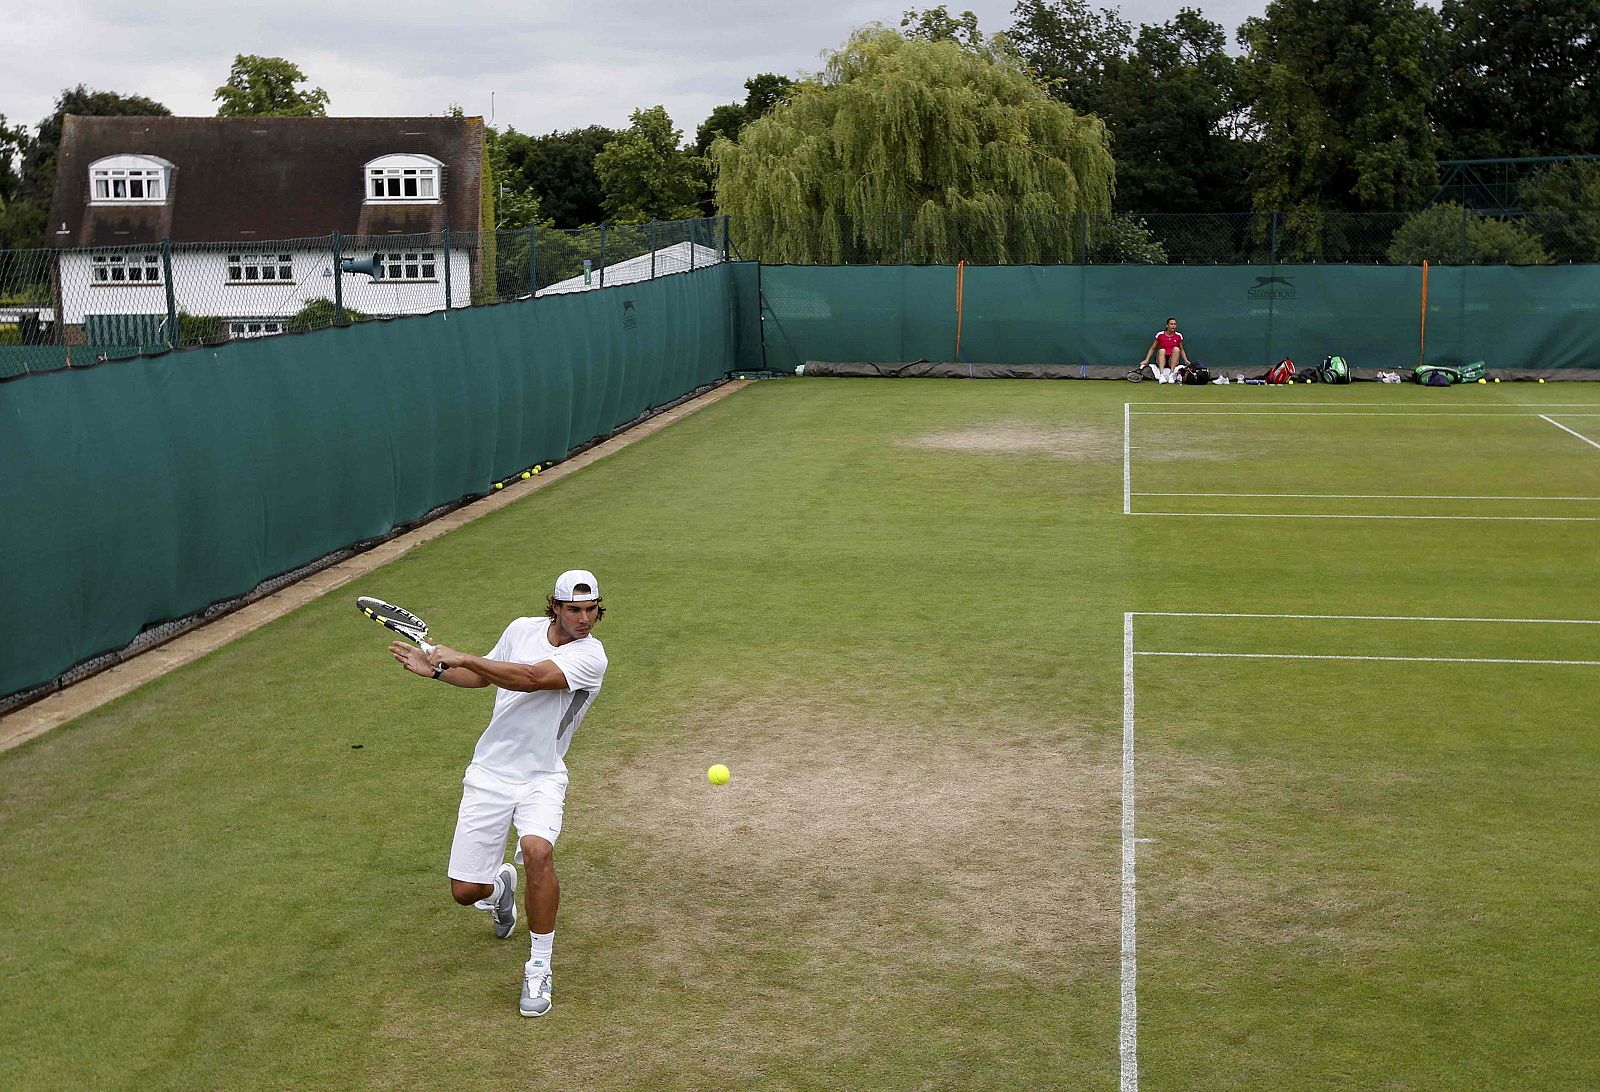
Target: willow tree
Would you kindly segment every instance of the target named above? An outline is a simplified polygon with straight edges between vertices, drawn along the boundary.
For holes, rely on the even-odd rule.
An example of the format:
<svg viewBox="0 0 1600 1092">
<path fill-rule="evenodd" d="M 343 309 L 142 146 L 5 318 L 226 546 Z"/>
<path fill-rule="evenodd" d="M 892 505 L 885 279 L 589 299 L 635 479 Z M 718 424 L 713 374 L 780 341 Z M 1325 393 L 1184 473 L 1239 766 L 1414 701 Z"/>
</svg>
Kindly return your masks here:
<svg viewBox="0 0 1600 1092">
<path fill-rule="evenodd" d="M 844 48 L 830 55 L 823 73 L 793 86 L 783 106 L 744 127 L 737 142 L 719 138 L 711 147 L 719 211 L 729 216 L 740 255 L 769 262 L 913 261 L 943 263 L 963 259 L 986 263 L 1071 261 L 1088 238 L 1094 217 L 1076 214 L 1109 212 L 1115 171 L 1102 123 L 1050 98 L 1002 39 L 983 44 L 913 39 L 879 26 L 857 31 Z"/>
</svg>

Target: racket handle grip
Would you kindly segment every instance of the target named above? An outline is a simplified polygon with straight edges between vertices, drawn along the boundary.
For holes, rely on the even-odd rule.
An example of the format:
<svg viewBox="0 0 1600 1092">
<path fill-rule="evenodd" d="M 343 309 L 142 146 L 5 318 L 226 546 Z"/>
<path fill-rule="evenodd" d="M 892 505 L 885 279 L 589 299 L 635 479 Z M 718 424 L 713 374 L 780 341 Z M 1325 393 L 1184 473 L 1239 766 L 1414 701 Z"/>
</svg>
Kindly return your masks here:
<svg viewBox="0 0 1600 1092">
<path fill-rule="evenodd" d="M 420 642 L 420 647 L 424 654 L 430 656 L 433 654 L 436 646 L 423 641 L 424 642 Z"/>
</svg>

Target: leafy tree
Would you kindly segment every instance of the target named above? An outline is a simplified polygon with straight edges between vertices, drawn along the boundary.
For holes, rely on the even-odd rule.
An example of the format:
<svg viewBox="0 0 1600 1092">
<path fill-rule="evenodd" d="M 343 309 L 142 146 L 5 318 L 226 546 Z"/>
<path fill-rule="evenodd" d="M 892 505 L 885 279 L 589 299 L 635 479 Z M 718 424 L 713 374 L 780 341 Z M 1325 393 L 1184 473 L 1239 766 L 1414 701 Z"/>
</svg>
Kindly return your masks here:
<svg viewBox="0 0 1600 1092">
<path fill-rule="evenodd" d="M 1463 260 L 1463 233 L 1465 237 L 1465 261 L 1470 264 L 1542 264 L 1549 260 L 1536 237 L 1511 222 L 1486 218 L 1456 203 L 1442 203 L 1410 216 L 1396 232 L 1387 251 L 1389 262 L 1396 264 L 1417 264 L 1425 260 L 1433 264 L 1461 264 Z"/>
<path fill-rule="evenodd" d="M 630 128 L 617 135 L 595 158 L 594 167 L 605 195 L 604 206 L 613 219 L 626 222 L 690 218 L 699 214 L 694 205 L 698 184 L 695 160 L 680 148 L 682 131 L 675 129 L 663 105 L 632 112 Z"/>
<path fill-rule="evenodd" d="M 1600 153 L 1600 11 L 1600 0 L 1445 0 L 1441 7 L 1444 30 L 1445 77 L 1435 109 L 1450 159 Z"/>
<path fill-rule="evenodd" d="M 25 126 L 8 126 L 6 116 L 0 113 L 0 210 L 8 202 L 19 196 L 21 185 L 20 162 L 29 145 L 30 138 Z"/>
<path fill-rule="evenodd" d="M 1008 38 L 1052 96 L 1082 112 L 1103 115 L 1105 85 L 1128 55 L 1132 45 L 1132 28 L 1114 9 L 1091 10 L 1084 0 L 1019 0 L 1013 9 L 1014 23 L 1008 33 Z"/>
<path fill-rule="evenodd" d="M 1550 166 L 1518 186 L 1518 201 L 1526 211 L 1524 225 L 1542 239 L 1545 247 L 1557 261 L 1600 262 L 1600 161 L 1573 161 Z"/>
<path fill-rule="evenodd" d="M 40 247 L 46 245 L 45 222 L 53 196 L 58 152 L 66 115 L 89 116 L 167 116 L 171 113 L 165 106 L 146 97 L 91 90 L 81 84 L 60 93 L 53 113 L 39 122 L 35 134 L 21 149 L 20 177 L 16 185 L 15 200 L 8 201 L 5 224 L 5 245 L 12 247 Z"/>
<path fill-rule="evenodd" d="M 308 78 L 295 64 L 283 58 L 240 54 L 235 57 L 227 82 L 216 89 L 214 100 L 220 102 L 217 117 L 269 116 L 324 117 L 330 96 L 321 88 L 299 90 L 296 85 L 307 82 Z"/>
<path fill-rule="evenodd" d="M 745 81 L 747 96 L 743 103 L 722 105 L 715 108 L 697 130 L 694 154 L 705 157 L 713 140 L 720 135 L 734 141 L 745 124 L 765 115 L 782 102 L 794 82 L 787 77 L 764 72 Z"/>
<path fill-rule="evenodd" d="M 1366 211 L 1412 209 L 1422 204 L 1437 183 L 1436 140 L 1427 118 L 1433 98 L 1440 33 L 1437 14 L 1413 0 L 1342 0 L 1337 5 L 1310 0 L 1271 0 L 1263 17 L 1247 19 L 1239 32 L 1248 54 L 1242 67 L 1253 114 L 1260 127 L 1260 157 L 1255 170 L 1254 201 L 1256 209 L 1285 211 L 1280 251 L 1304 259 L 1324 256 L 1327 210 Z"/>
<path fill-rule="evenodd" d="M 512 165 L 511 156 L 515 150 L 525 158 L 530 139 L 509 126 L 503 133 L 490 126 L 485 126 L 486 156 L 488 167 L 487 184 L 494 203 L 495 213 L 490 227 L 501 230 L 515 230 L 537 223 L 539 219 L 540 203 L 531 183 L 519 168 Z"/>
<path fill-rule="evenodd" d="M 1147 224 L 1143 218 L 1127 214 L 1117 214 L 1100 220 L 1094 232 L 1089 251 L 1089 261 L 1100 264 L 1164 264 L 1168 262 L 1168 252 L 1161 242 L 1154 239 Z"/>
<path fill-rule="evenodd" d="M 953 17 L 944 4 L 926 10 L 908 9 L 904 13 L 899 25 L 905 38 L 929 41 L 949 40 L 970 48 L 982 47 L 985 39 L 978 27 L 977 17 L 971 10 L 965 10 Z"/>
<path fill-rule="evenodd" d="M 529 191 L 538 201 L 541 212 L 557 227 L 568 228 L 597 223 L 605 218 L 604 195 L 594 164 L 595 157 L 618 133 L 599 125 L 533 137 L 508 132 L 504 142 L 507 170 L 521 173 Z"/>
<path fill-rule="evenodd" d="M 782 107 L 746 126 L 738 143 L 721 138 L 712 145 L 719 209 L 732 217 L 742 255 L 766 261 L 837 262 L 847 255 L 897 260 L 904 236 L 923 261 L 1055 261 L 1071 257 L 1076 244 L 1075 213 L 1109 210 L 1114 169 L 1102 123 L 1051 100 L 1004 41 L 968 48 L 952 40 L 911 40 L 882 26 L 862 29 L 829 58 L 822 74 L 797 86 Z"/>
<path fill-rule="evenodd" d="M 1227 53 L 1225 31 L 1193 9 L 1185 8 L 1165 24 L 1141 26 L 1128 59 L 1108 61 L 1099 100 L 1099 115 L 1109 129 L 1118 169 L 1117 207 L 1144 212 L 1208 212 L 1241 210 L 1249 206 L 1248 174 L 1249 148 L 1241 133 L 1244 105 L 1239 87 L 1238 62 Z"/>
</svg>

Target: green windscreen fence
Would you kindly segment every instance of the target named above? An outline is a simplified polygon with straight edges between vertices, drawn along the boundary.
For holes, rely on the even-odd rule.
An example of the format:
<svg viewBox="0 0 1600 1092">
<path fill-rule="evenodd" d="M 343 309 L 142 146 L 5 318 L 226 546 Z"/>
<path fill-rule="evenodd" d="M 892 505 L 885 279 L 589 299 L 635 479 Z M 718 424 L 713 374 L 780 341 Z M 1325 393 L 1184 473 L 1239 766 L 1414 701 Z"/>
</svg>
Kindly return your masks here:
<svg viewBox="0 0 1600 1092">
<path fill-rule="evenodd" d="M 922 360 L 1009 364 L 1055 364 L 1129 367 L 1140 360 L 1167 316 L 1177 317 L 1194 359 L 1214 369 L 1259 370 L 1285 356 L 1305 364 L 1336 353 L 1365 370 L 1415 366 L 1423 329 L 1423 273 L 1419 267 L 1296 265 L 1236 265 L 1232 266 L 968 266 L 961 274 L 960 357 L 956 357 L 958 271 L 952 267 L 762 267 L 761 278 L 766 360 L 772 370 L 789 371 L 808 360 L 895 363 Z M 1425 351 L 1432 364 L 1485 360 L 1492 369 L 1594 369 L 1600 356 L 1600 331 L 1594 321 L 1600 302 L 1600 265 L 1542 267 L 1446 267 L 1429 269 Z"/>
<path fill-rule="evenodd" d="M 11 632 L 27 635 L 0 660 L 0 697 L 48 682 L 82 660 L 124 646 L 149 624 L 189 615 L 358 541 L 381 536 L 445 503 L 486 492 L 491 482 L 535 463 L 561 458 L 573 449 L 734 370 L 760 366 L 755 266 L 736 264 L 605 290 L 259 340 L 28 377 L 0 384 L 0 507 L 0 597 Z"/>
</svg>

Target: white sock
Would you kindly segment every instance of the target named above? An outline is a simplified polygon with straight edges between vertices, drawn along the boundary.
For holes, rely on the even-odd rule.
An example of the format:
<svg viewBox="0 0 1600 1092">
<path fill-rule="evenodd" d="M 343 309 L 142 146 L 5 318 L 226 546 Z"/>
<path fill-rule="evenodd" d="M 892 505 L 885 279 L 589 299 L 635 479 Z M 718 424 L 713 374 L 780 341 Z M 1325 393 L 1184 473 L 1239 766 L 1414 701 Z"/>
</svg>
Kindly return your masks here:
<svg viewBox="0 0 1600 1092">
<path fill-rule="evenodd" d="M 547 968 L 551 966 L 555 933 L 553 929 L 550 933 L 541 934 L 530 931 L 531 942 L 530 967 L 534 965 L 541 965 Z"/>
<path fill-rule="evenodd" d="M 493 909 L 502 895 L 504 886 L 504 877 L 498 873 L 493 882 L 493 889 L 490 895 L 474 903 L 475 908 L 488 911 Z"/>
</svg>

